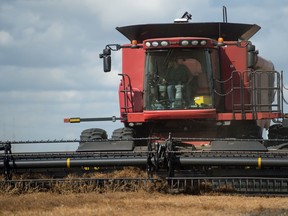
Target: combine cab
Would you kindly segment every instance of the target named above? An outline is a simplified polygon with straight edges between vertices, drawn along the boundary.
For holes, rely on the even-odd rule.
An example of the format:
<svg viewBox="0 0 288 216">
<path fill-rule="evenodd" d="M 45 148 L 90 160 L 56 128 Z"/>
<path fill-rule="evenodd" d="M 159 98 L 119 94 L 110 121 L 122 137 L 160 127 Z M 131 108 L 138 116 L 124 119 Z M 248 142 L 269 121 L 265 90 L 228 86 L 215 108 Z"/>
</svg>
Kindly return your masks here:
<svg viewBox="0 0 288 216">
<path fill-rule="evenodd" d="M 119 91 L 120 117 L 83 119 L 79 118 L 65 119 L 65 122 L 76 123 L 87 121 L 120 120 L 123 124 L 123 128 L 116 129 L 109 140 L 105 130 L 97 128 L 88 129 L 83 131 L 79 140 L 80 144 L 74 156 L 70 155 L 69 160 L 59 157 L 57 166 L 98 166 L 102 167 L 131 166 L 143 167 L 147 170 L 149 178 L 156 174 L 166 178 L 172 190 L 193 190 L 208 186 L 220 188 L 223 186 L 240 191 L 257 192 L 287 193 L 288 179 L 288 164 L 287 137 L 283 109 L 283 84 L 282 73 L 275 71 L 272 62 L 260 57 L 250 38 L 261 28 L 257 25 L 222 22 L 200 23 L 188 22 L 191 16 L 186 12 L 181 18 L 170 24 L 148 24 L 119 27 L 115 28 L 132 42 L 124 45 L 114 44 L 107 45 L 99 57 L 103 59 L 104 71 L 108 73 L 111 69 L 111 51 L 122 50 L 122 70 Z M 21 159 L 16 167 L 15 157 L 8 168 L 21 167 Z M 269 139 L 262 139 L 263 130 L 269 130 Z M 1 165 L 7 168 L 7 162 Z"/>
</svg>

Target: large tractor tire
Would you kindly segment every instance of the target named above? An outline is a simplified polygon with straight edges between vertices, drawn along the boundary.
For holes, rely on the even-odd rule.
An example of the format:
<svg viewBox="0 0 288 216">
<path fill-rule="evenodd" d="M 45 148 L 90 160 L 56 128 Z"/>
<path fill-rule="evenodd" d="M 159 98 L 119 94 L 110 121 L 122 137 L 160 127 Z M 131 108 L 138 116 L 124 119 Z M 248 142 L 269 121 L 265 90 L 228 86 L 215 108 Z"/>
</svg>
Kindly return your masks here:
<svg viewBox="0 0 288 216">
<path fill-rule="evenodd" d="M 288 127 L 284 126 L 281 124 L 275 124 L 269 127 L 269 129 L 268 138 L 271 139 L 288 139 Z M 270 141 L 265 145 L 270 146 L 274 146 L 279 145 L 284 143 L 288 143 L 288 142 L 282 141 Z"/>
<path fill-rule="evenodd" d="M 257 125 L 255 121 L 246 121 L 242 120 L 244 121 L 231 121 L 231 125 L 229 130 L 229 134 L 228 136 L 229 138 L 246 139 L 262 139 L 262 132 L 261 128 Z"/>
<path fill-rule="evenodd" d="M 133 129 L 131 128 L 126 127 L 124 128 L 119 128 L 113 131 L 112 138 L 113 139 L 130 139 L 134 137 L 134 133 L 135 134 Z"/>
<path fill-rule="evenodd" d="M 114 142 L 118 144 L 118 146 L 127 146 L 128 149 L 129 147 L 129 145 L 131 150 L 135 150 L 136 142 L 133 140 L 131 139 L 135 138 L 135 130 L 131 128 L 127 127 L 123 127 L 125 128 L 119 128 L 113 131 L 111 138 L 114 140 L 117 140 Z"/>
<path fill-rule="evenodd" d="M 105 130 L 97 128 L 92 128 L 94 129 L 89 129 L 85 130 L 81 133 L 79 146 L 77 150 L 78 151 L 90 152 L 91 151 L 95 152 L 100 151 L 132 151 L 134 148 L 134 141 L 128 139 L 132 139 L 134 133 L 133 129 L 129 128 L 123 128 L 117 129 L 113 132 L 112 139 L 116 139 L 114 140 L 106 140 L 108 136 Z"/>
<path fill-rule="evenodd" d="M 93 128 L 89 129 L 83 130 L 80 136 L 80 142 L 77 151 L 98 151 L 102 149 L 102 142 L 96 143 L 92 141 L 95 141 L 103 139 L 107 139 L 107 133 L 105 130 L 98 128 Z M 89 142 L 90 140 L 91 142 Z"/>
<path fill-rule="evenodd" d="M 107 137 L 107 132 L 105 130 L 98 128 L 90 128 L 92 129 L 87 129 L 83 131 L 82 132 L 80 136 L 80 141 L 94 141 L 98 139 L 107 139 L 108 135 Z"/>
</svg>

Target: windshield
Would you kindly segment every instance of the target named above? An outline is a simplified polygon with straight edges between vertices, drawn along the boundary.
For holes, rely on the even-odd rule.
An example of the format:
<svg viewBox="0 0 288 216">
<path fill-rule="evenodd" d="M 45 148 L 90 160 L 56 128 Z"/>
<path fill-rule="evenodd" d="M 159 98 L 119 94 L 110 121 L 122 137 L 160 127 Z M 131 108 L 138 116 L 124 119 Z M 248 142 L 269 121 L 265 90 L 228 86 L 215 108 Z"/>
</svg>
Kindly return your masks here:
<svg viewBox="0 0 288 216">
<path fill-rule="evenodd" d="M 217 54 L 217 50 L 203 49 L 168 49 L 166 50 L 150 50 L 146 55 L 145 82 L 144 105 L 144 109 L 149 110 L 183 109 L 205 109 L 214 107 L 214 95 L 213 78 L 215 70 L 219 70 Z"/>
</svg>

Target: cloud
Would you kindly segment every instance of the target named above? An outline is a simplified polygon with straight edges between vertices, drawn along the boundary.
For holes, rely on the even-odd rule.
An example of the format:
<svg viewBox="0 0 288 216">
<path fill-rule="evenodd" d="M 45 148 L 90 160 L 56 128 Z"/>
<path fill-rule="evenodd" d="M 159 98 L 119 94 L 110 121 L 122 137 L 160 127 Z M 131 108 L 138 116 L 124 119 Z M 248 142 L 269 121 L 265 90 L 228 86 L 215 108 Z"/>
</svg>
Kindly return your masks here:
<svg viewBox="0 0 288 216">
<path fill-rule="evenodd" d="M 13 42 L 13 38 L 9 33 L 4 31 L 0 31 L 0 46 L 3 46 L 11 44 Z"/>
</svg>

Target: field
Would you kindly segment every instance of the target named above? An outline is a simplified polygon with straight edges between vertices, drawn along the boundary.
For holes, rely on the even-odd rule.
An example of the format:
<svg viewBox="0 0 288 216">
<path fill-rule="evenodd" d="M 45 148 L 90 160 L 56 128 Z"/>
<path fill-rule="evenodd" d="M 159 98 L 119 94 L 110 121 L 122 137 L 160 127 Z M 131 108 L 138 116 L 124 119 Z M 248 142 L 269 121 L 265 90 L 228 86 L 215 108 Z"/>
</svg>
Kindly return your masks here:
<svg viewBox="0 0 288 216">
<path fill-rule="evenodd" d="M 288 197 L 256 197 L 240 195 L 230 195 L 223 193 L 208 193 L 201 195 L 167 194 L 161 185 L 154 188 L 153 192 L 148 192 L 142 189 L 139 189 L 129 192 L 120 187 L 118 190 L 108 187 L 107 190 L 95 190 L 95 188 L 87 187 L 81 188 L 70 183 L 63 185 L 57 185 L 52 189 L 45 192 L 41 192 L 37 189 L 29 188 L 25 190 L 21 187 L 9 188 L 1 188 L 0 193 L 0 216 L 4 215 L 27 216 L 59 216 L 74 216 L 83 215 L 87 216 L 98 215 L 107 215 L 111 216 L 118 215 L 146 215 L 152 216 L 163 215 L 167 216 L 188 215 L 250 215 L 288 215 Z M 133 168 L 127 168 L 109 174 L 105 174 L 105 177 L 112 177 L 114 178 L 143 176 L 145 173 L 141 170 Z M 20 180 L 28 176 L 20 176 Z M 100 173 L 96 177 L 103 177 Z"/>
<path fill-rule="evenodd" d="M 171 195 L 156 193 L 141 192 L 119 192 L 97 193 L 93 192 L 87 193 L 70 193 L 66 194 L 48 193 L 30 193 L 18 195 L 12 194 L 4 194 L 0 195 L 0 215 L 38 216 L 41 215 L 49 216 L 53 215 L 62 216 L 67 215 L 71 216 L 82 215 L 90 216 L 95 215 L 107 215 L 111 216 L 116 215 L 166 215 L 234 215 L 288 215 L 288 198 L 282 197 L 250 197 L 235 195 L 231 196 L 225 195 L 202 195 L 198 196 L 186 195 Z"/>
</svg>

